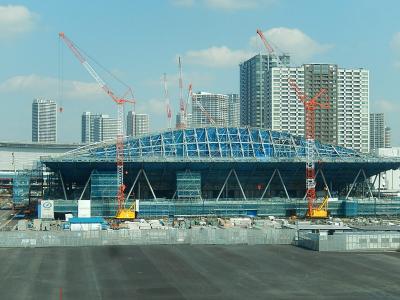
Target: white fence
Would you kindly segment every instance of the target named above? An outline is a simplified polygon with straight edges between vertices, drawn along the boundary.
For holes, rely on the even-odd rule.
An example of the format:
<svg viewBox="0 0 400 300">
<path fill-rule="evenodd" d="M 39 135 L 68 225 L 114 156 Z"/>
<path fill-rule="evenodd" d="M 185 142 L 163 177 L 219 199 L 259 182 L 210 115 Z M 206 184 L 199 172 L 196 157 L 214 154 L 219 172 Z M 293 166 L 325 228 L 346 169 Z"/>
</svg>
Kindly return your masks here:
<svg viewBox="0 0 400 300">
<path fill-rule="evenodd" d="M 68 231 L 28 231 L 20 232 L 16 231 L 6 232 L 0 232 L 0 247 L 46 247 L 69 246 L 90 246 L 113 245 L 138 245 L 161 244 L 251 244 L 291 244 L 296 236 L 295 230 L 289 229 L 253 229 L 235 228 L 227 229 L 211 228 L 179 229 L 171 228 L 167 229 L 135 230 L 119 230 L 97 231 L 74 232 Z"/>
<path fill-rule="evenodd" d="M 400 232 L 353 232 L 351 233 L 336 233 L 333 235 L 324 235 L 312 233 L 299 234 L 298 245 L 302 247 L 318 251 L 354 251 L 377 250 L 400 250 Z"/>
</svg>

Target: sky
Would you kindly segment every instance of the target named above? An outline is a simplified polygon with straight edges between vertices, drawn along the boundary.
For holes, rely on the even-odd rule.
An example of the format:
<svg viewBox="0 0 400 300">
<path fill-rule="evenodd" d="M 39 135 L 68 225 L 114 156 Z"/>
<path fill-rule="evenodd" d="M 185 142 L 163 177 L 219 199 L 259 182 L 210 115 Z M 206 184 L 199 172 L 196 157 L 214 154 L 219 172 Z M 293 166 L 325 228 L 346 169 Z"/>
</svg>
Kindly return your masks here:
<svg viewBox="0 0 400 300">
<path fill-rule="evenodd" d="M 105 113 L 116 118 L 117 106 L 107 97 L 58 36 L 62 31 L 90 57 L 89 61 L 116 94 L 122 96 L 126 91 L 125 86 L 111 76 L 110 72 L 132 88 L 136 104 L 136 113 L 150 113 L 151 131 L 164 129 L 168 125 L 162 82 L 163 73 L 167 74 L 169 98 L 175 114 L 179 103 L 178 70 L 177 57 L 182 56 L 184 92 L 186 96 L 189 83 L 193 84 L 193 92 L 204 91 L 219 93 L 239 93 L 239 63 L 265 50 L 255 31 L 259 27 L 279 51 L 289 52 L 295 65 L 306 63 L 333 63 L 344 68 L 364 68 L 370 70 L 370 112 L 384 112 L 388 126 L 392 127 L 392 139 L 395 146 L 400 146 L 400 107 L 397 87 L 400 82 L 400 22 L 398 16 L 400 1 L 394 0 L 325 0 L 194 0 L 104 1 L 53 0 L 6 2 L 0 0 L 0 101 L 0 141 L 31 141 L 31 105 L 34 98 L 54 99 L 64 110 L 58 114 L 58 142 L 80 142 L 82 112 Z M 131 110 L 132 106 L 128 104 L 125 111 Z"/>
</svg>

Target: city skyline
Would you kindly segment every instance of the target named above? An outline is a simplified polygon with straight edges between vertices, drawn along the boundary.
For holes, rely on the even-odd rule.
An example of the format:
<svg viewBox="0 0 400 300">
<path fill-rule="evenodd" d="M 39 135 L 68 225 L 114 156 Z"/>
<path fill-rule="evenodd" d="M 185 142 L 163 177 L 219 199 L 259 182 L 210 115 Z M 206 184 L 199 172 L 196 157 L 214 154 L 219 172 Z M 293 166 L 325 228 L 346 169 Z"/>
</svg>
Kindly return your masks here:
<svg viewBox="0 0 400 300">
<path fill-rule="evenodd" d="M 235 5 L 236 1 L 164 1 L 155 6 L 147 3 L 133 4 L 123 0 L 117 8 L 107 1 L 101 1 L 97 9 L 88 4 L 78 5 L 63 0 L 56 4 L 23 1 L 17 5 L 2 5 L 1 15 L 13 14 L 17 17 L 10 23 L 4 23 L 0 31 L 0 38 L 5 46 L 0 75 L 0 96 L 4 102 L 1 124 L 6 130 L 0 136 L 0 140 L 28 141 L 30 137 L 30 101 L 39 97 L 54 99 L 65 111 L 58 115 L 58 142 L 75 142 L 80 140 L 79 118 L 82 111 L 101 111 L 115 117 L 117 108 L 102 92 L 65 46 L 59 43 L 57 36 L 59 31 L 65 31 L 74 41 L 99 62 L 132 86 L 137 100 L 136 113 L 149 113 L 153 118 L 151 132 L 166 127 L 166 118 L 161 80 L 162 73 L 167 72 L 173 116 L 177 111 L 179 97 L 177 55 L 182 55 L 184 90 L 191 81 L 194 91 L 203 90 L 224 94 L 239 93 L 239 63 L 249 58 L 254 54 L 265 51 L 255 32 L 260 27 L 279 49 L 289 52 L 294 58 L 293 66 L 315 62 L 337 64 L 344 68 L 364 68 L 370 70 L 370 112 L 385 113 L 388 125 L 392 128 L 392 142 L 394 146 L 400 143 L 398 132 L 400 121 L 397 117 L 400 108 L 396 103 L 395 84 L 400 75 L 399 63 L 400 59 L 400 28 L 394 21 L 397 1 L 388 1 L 378 6 L 372 1 L 363 1 L 363 7 L 358 6 L 358 1 L 340 1 L 334 4 L 312 1 L 300 4 L 282 0 L 269 1 L 252 1 L 252 5 L 246 7 Z M 343 24 L 331 24 L 315 13 L 322 10 L 330 10 L 332 18 L 342 17 Z M 63 97 L 59 99 L 58 68 L 60 58 L 63 58 Z M 111 20 L 98 28 L 100 18 L 105 8 L 119 13 L 112 14 Z M 289 20 L 281 21 L 286 9 L 295 9 L 300 13 Z M 212 29 L 204 26 L 203 19 L 218 17 Z M 366 32 L 371 16 L 380 21 Z M 54 11 L 63 9 L 64 19 L 54 18 Z M 152 10 L 153 20 L 147 20 L 144 12 Z M 137 17 L 133 18 L 123 11 L 135 10 Z M 239 25 L 229 21 L 232 17 L 240 19 Z M 113 22 L 114 15 L 124 22 Z M 167 29 L 167 34 L 163 35 L 159 28 Z M 67 20 L 73 17 L 78 20 L 72 23 Z M 355 15 L 351 13 L 356 8 L 359 13 Z M 346 4 L 346 11 L 340 10 Z M 178 15 L 180 21 L 173 21 Z"/>
</svg>

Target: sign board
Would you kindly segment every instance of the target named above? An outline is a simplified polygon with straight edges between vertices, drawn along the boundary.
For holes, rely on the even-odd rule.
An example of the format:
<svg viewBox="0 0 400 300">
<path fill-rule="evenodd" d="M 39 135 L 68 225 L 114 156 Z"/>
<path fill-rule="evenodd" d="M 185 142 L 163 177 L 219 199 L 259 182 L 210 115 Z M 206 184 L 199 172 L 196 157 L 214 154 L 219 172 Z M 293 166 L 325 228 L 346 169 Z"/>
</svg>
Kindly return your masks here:
<svg viewBox="0 0 400 300">
<path fill-rule="evenodd" d="M 40 218 L 43 219 L 54 219 L 54 201 L 52 200 L 42 200 L 40 206 Z"/>
<path fill-rule="evenodd" d="M 78 200 L 78 218 L 91 217 L 91 200 Z"/>
</svg>

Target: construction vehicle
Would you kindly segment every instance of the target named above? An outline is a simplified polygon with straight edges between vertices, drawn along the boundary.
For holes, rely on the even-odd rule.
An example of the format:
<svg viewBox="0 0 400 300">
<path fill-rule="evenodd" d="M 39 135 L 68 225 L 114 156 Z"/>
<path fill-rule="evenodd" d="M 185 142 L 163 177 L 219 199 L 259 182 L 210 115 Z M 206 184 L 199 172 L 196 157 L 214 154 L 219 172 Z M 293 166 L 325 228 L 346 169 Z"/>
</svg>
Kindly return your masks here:
<svg viewBox="0 0 400 300">
<path fill-rule="evenodd" d="M 315 155 L 315 110 L 320 109 L 329 109 L 330 107 L 329 99 L 327 95 L 327 90 L 322 88 L 319 91 L 314 97 L 310 97 L 300 89 L 296 82 L 289 75 L 287 79 L 290 87 L 294 90 L 298 98 L 304 106 L 305 110 L 305 127 L 306 149 L 306 195 L 308 206 L 306 216 L 306 218 L 328 218 L 328 212 L 327 207 L 328 199 L 326 196 L 321 205 L 315 208 L 316 198 L 316 179 L 315 164 L 316 160 Z M 276 54 L 272 46 L 269 44 L 261 30 L 257 29 L 257 33 L 260 37 L 269 54 L 277 58 L 278 67 L 286 67 L 280 59 L 280 56 Z M 316 101 L 323 96 L 327 99 L 324 103 L 318 102 Z"/>
<path fill-rule="evenodd" d="M 118 122 L 118 131 L 116 139 L 116 155 L 117 177 L 117 184 L 118 188 L 117 195 L 117 203 L 118 207 L 115 219 L 134 219 L 136 216 L 136 212 L 133 206 L 126 208 L 125 203 L 125 197 L 124 195 L 125 187 L 123 178 L 124 174 L 123 166 L 124 168 L 124 146 L 123 141 L 124 133 L 123 135 L 124 121 L 124 103 L 130 103 L 135 104 L 133 97 L 132 89 L 126 84 L 112 75 L 116 79 L 127 88 L 127 90 L 122 97 L 117 96 L 108 86 L 95 70 L 89 63 L 87 58 L 71 40 L 62 32 L 60 31 L 59 36 L 65 43 L 82 65 L 98 84 L 103 91 L 112 99 L 117 106 L 118 116 L 117 118 Z M 125 97 L 129 95 L 131 99 Z"/>
</svg>

